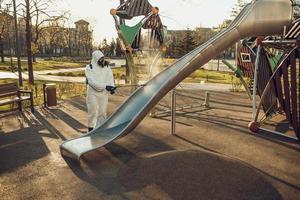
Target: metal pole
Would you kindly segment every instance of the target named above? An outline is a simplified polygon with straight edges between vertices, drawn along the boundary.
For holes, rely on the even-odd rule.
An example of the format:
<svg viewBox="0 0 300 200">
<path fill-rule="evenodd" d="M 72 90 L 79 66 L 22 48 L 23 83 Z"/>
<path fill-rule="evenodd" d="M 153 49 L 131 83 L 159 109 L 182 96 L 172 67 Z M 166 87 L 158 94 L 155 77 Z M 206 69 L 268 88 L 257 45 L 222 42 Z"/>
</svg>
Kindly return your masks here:
<svg viewBox="0 0 300 200">
<path fill-rule="evenodd" d="M 121 24 L 125 24 L 125 20 L 119 17 L 119 23 Z M 124 0 L 120 0 L 120 5 L 124 3 Z"/>
<path fill-rule="evenodd" d="M 256 100 L 257 84 L 257 80 L 258 70 L 260 58 L 261 47 L 262 49 L 261 43 L 260 45 L 259 43 L 258 48 L 256 55 L 255 66 L 254 76 L 253 91 L 253 99 L 252 110 L 253 108 L 252 115 L 252 121 L 256 120 L 255 119 L 256 107 Z"/>
<path fill-rule="evenodd" d="M 207 90 L 205 93 L 205 101 L 204 106 L 208 108 L 209 108 L 209 102 L 210 94 Z"/>
<path fill-rule="evenodd" d="M 43 97 L 44 103 L 44 107 L 47 107 L 46 100 L 46 85 L 44 82 L 43 87 Z"/>
<path fill-rule="evenodd" d="M 236 42 L 235 47 L 235 66 L 238 66 L 238 42 Z"/>
<path fill-rule="evenodd" d="M 277 131 L 271 130 L 264 128 L 260 128 L 260 130 L 261 130 L 272 133 L 273 134 L 277 135 L 290 139 L 298 141 L 300 140 L 296 137 L 290 136 L 283 133 Z"/>
<path fill-rule="evenodd" d="M 176 123 L 176 93 L 174 88 L 171 92 L 171 134 L 174 135 L 175 135 Z"/>
<path fill-rule="evenodd" d="M 13 0 L 14 20 L 15 28 L 15 32 L 16 48 L 16 53 L 18 69 L 19 81 L 19 86 L 23 86 L 22 74 L 21 61 L 20 57 L 19 40 L 18 30 L 17 17 L 16 8 L 16 4 L 15 0 Z"/>
</svg>

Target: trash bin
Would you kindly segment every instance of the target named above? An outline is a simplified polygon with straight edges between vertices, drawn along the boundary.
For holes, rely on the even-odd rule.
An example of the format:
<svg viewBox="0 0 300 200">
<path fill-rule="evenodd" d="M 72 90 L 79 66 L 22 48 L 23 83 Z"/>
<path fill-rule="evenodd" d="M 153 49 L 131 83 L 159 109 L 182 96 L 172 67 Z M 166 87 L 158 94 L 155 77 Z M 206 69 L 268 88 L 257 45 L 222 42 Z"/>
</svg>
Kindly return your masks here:
<svg viewBox="0 0 300 200">
<path fill-rule="evenodd" d="M 56 84 L 55 83 L 51 83 L 49 84 L 45 84 L 43 85 L 44 93 L 44 106 L 50 107 L 52 106 L 56 106 L 57 104 L 56 88 Z"/>
</svg>

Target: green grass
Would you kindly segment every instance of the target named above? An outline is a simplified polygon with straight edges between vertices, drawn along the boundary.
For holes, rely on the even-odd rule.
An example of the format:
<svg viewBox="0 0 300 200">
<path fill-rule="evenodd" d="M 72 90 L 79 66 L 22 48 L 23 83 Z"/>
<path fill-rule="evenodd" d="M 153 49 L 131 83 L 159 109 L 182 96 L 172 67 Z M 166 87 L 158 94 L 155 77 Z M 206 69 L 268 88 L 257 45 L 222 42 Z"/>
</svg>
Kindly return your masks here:
<svg viewBox="0 0 300 200">
<path fill-rule="evenodd" d="M 203 81 L 210 83 L 217 83 L 232 84 L 236 91 L 240 91 L 241 85 L 238 79 L 228 72 L 223 72 L 211 71 L 201 69 L 197 70 L 184 80 L 184 82 L 190 82 L 199 83 Z M 58 100 L 67 99 L 76 96 L 81 95 L 85 95 L 86 91 L 86 85 L 82 83 L 69 83 L 57 82 L 56 84 L 57 92 L 57 96 Z M 35 105 L 41 105 L 43 102 L 43 84 L 49 82 L 45 81 L 35 81 L 35 85 L 29 85 L 27 81 L 24 81 L 24 86 L 21 88 L 33 91 L 34 97 Z M 112 69 L 114 74 L 115 79 L 123 79 L 125 74 L 125 67 L 121 68 L 116 68 Z M 84 70 L 79 72 L 71 72 L 55 74 L 55 75 L 68 76 L 84 76 Z M 0 84 L 11 82 L 17 82 L 17 80 L 5 79 L 0 80 Z M 10 109 L 7 105 L 6 107 L 0 107 L 0 111 Z"/>
<path fill-rule="evenodd" d="M 51 73 L 47 73 L 47 75 L 60 76 L 76 77 L 81 77 L 85 76 L 85 72 L 83 71 L 77 71 L 75 72 L 67 72 Z"/>
<path fill-rule="evenodd" d="M 197 70 L 193 73 L 186 79 L 185 78 L 185 82 L 198 82 L 203 81 L 211 83 L 218 83 L 231 84 L 233 80 L 235 77 L 229 72 L 222 72 L 200 69 L 198 70 Z"/>
<path fill-rule="evenodd" d="M 191 82 L 196 83 L 202 81 L 204 81 L 210 83 L 217 83 L 232 84 L 232 82 L 237 78 L 233 76 L 232 73 L 228 72 L 222 72 L 199 69 L 193 73 L 183 81 L 186 82 Z M 54 74 L 52 73 L 47 74 L 49 75 L 62 76 L 81 77 L 85 76 L 85 75 L 84 71 L 80 71 L 78 72 L 62 72 Z M 125 68 L 123 67 L 121 68 L 113 68 L 112 70 L 115 78 L 121 79 L 120 78 L 125 78 Z M 146 74 L 140 73 L 137 76 L 143 79 L 149 76 Z"/>
<path fill-rule="evenodd" d="M 65 72 L 53 73 L 49 73 L 46 75 L 62 76 L 77 77 L 81 77 L 85 76 L 85 72 L 83 71 L 77 71 L 75 72 Z M 125 76 L 126 72 L 125 71 L 125 67 L 121 67 L 119 68 L 113 68 L 112 70 L 115 77 L 118 77 Z"/>
<path fill-rule="evenodd" d="M 39 81 L 35 81 L 35 85 L 31 85 L 27 82 L 29 81 L 24 81 L 23 84 L 24 85 L 21 89 L 34 91 L 33 92 L 34 98 L 34 104 L 37 105 L 42 105 L 43 103 L 43 84 L 48 83 L 56 83 L 57 97 L 58 100 L 61 100 L 70 98 L 75 96 L 84 95 L 86 94 L 86 85 L 83 83 L 69 83 L 59 82 Z M 0 84 L 8 83 L 13 82 L 17 82 L 17 80 L 7 79 L 2 79 L 1 81 L 0 79 Z M 0 111 L 9 110 L 11 109 L 10 105 L 6 106 L 0 106 Z M 28 102 L 24 102 L 28 104 L 25 104 L 29 107 Z"/>
<path fill-rule="evenodd" d="M 198 82 L 203 81 L 211 83 L 220 83 L 231 84 L 235 78 L 231 73 L 224 72 L 211 71 L 200 69 L 193 73 L 187 78 L 183 81 L 188 82 Z M 69 68 L 76 68 L 83 67 L 88 63 L 81 62 L 69 61 L 61 60 L 63 61 L 51 60 L 44 60 L 33 63 L 35 71 L 46 70 L 62 69 Z M 50 73 L 47 75 L 64 76 L 77 77 L 81 77 L 85 76 L 84 71 L 78 71 L 76 72 L 70 72 Z M 137 62 L 138 61 L 136 58 L 136 63 L 138 70 L 138 77 L 144 79 L 148 78 L 148 71 L 146 66 L 140 66 L 141 63 Z M 125 67 L 119 68 L 112 68 L 114 76 L 118 79 L 124 79 L 126 74 Z M 167 66 L 173 63 L 177 59 L 172 59 L 164 58 L 161 63 L 160 71 L 162 70 Z M 10 66 L 10 61 L 5 63 L 0 63 L 0 71 L 11 71 Z M 25 72 L 27 69 L 27 63 L 22 61 L 22 68 Z M 16 63 L 13 64 L 16 66 Z"/>
<path fill-rule="evenodd" d="M 88 63 L 65 61 L 60 61 L 46 60 L 42 60 L 33 63 L 33 70 L 36 71 L 47 70 L 62 69 L 71 68 L 75 68 L 86 67 L 84 66 Z M 11 71 L 11 63 L 9 62 L 3 62 L 5 63 L 0 63 L 0 71 Z M 21 64 L 23 72 L 28 70 L 28 66 L 26 61 L 22 61 Z M 17 65 L 16 61 L 13 62 L 14 70 L 15 71 L 17 71 Z"/>
<path fill-rule="evenodd" d="M 13 82 L 17 82 L 17 80 L 9 79 L 0 79 L 0 84 L 10 83 Z"/>
</svg>

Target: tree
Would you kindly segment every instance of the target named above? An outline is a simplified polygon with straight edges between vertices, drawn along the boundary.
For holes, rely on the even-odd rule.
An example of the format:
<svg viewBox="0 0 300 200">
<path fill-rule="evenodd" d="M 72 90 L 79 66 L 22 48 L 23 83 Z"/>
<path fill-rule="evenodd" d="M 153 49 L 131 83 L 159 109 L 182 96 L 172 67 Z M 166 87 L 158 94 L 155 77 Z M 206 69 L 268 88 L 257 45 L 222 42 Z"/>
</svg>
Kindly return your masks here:
<svg viewBox="0 0 300 200">
<path fill-rule="evenodd" d="M 169 57 L 176 58 L 180 57 L 184 52 L 184 45 L 182 45 L 183 37 L 184 39 L 184 34 L 185 30 L 169 30 L 168 36 L 169 34 L 169 36 L 166 42 L 168 44 L 167 47 L 165 54 Z"/>
<path fill-rule="evenodd" d="M 64 24 L 62 27 L 63 31 L 64 29 L 63 34 L 64 40 L 66 41 L 65 46 L 65 47 L 67 54 L 65 55 L 72 56 L 72 43 L 71 39 L 72 35 L 72 29 L 70 28 L 66 28 Z"/>
<path fill-rule="evenodd" d="M 224 29 L 228 27 L 232 21 L 233 20 L 228 19 L 224 19 L 222 23 L 218 26 L 219 31 L 220 30 Z"/>
<path fill-rule="evenodd" d="M 107 42 L 107 40 L 105 37 L 101 43 L 100 48 L 103 53 L 105 56 L 109 55 L 110 48 Z"/>
<path fill-rule="evenodd" d="M 196 47 L 196 43 L 194 39 L 194 31 L 191 31 L 188 27 L 188 29 L 177 33 L 175 37 L 173 38 L 176 39 L 172 41 L 174 41 L 173 52 L 175 57 L 181 57 L 187 53 L 191 51 Z"/>
<path fill-rule="evenodd" d="M 44 30 L 42 35 L 43 41 L 40 41 L 44 43 L 39 46 L 43 46 L 46 45 L 48 55 L 55 56 L 57 56 L 61 54 L 60 50 L 67 46 L 68 46 L 69 40 L 65 35 L 71 33 L 65 33 L 69 31 L 59 25 L 57 21 L 52 21 L 54 22 L 50 22 Z"/>
<path fill-rule="evenodd" d="M 121 47 L 120 40 L 118 37 L 116 40 L 116 47 L 115 52 L 116 50 L 116 56 L 119 57 L 123 56 L 124 54 L 124 52 L 123 52 Z"/>
<path fill-rule="evenodd" d="M 196 45 L 193 34 L 193 32 L 188 28 L 185 35 L 184 41 L 185 49 L 185 53 L 187 53 L 195 49 Z"/>
<path fill-rule="evenodd" d="M 194 40 L 197 45 L 197 46 L 201 45 L 211 38 L 214 34 L 215 33 L 212 28 L 197 27 L 195 30 L 194 36 Z"/>
<path fill-rule="evenodd" d="M 88 55 L 88 54 L 90 51 L 91 41 L 92 43 L 91 38 L 92 38 L 91 36 L 91 32 L 89 31 L 79 31 L 78 34 L 78 38 L 77 42 L 79 46 L 78 47 L 78 52 L 79 52 L 78 56 L 84 56 Z M 107 52 L 108 51 L 110 50 L 106 50 L 106 54 Z"/>
<path fill-rule="evenodd" d="M 48 10 L 50 4 L 53 2 L 50 0 L 24 0 L 25 4 L 21 3 L 20 5 L 23 6 L 23 10 L 25 22 L 26 32 L 25 30 L 26 38 L 26 49 L 27 55 L 29 83 L 34 85 L 33 69 L 33 65 L 32 63 L 34 56 L 38 51 L 33 52 L 32 45 L 33 43 L 37 50 L 37 48 L 42 28 L 41 28 L 44 23 L 50 21 L 57 20 L 57 18 L 61 18 L 61 16 L 52 16 L 48 13 L 52 13 Z M 32 21 L 36 22 L 34 23 L 36 24 L 32 25 Z M 33 36 L 32 32 L 36 33 Z"/>
<path fill-rule="evenodd" d="M 299 17 L 300 15 L 300 0 L 293 0 L 294 11 L 294 15 L 295 17 Z"/>
<path fill-rule="evenodd" d="M 32 59 L 32 44 L 31 46 L 32 38 L 32 32 L 31 19 L 30 4 L 30 0 L 25 0 L 25 11 L 26 15 L 25 19 L 26 25 L 26 47 L 28 63 L 28 70 L 29 82 L 30 84 L 34 84 L 33 68 Z"/>
<path fill-rule="evenodd" d="M 237 0 L 236 4 L 234 6 L 231 11 L 231 17 L 234 18 L 239 14 L 242 9 L 249 1 L 250 0 Z"/>
<path fill-rule="evenodd" d="M 8 14 L 8 10 L 1 12 L 0 13 L 0 50 L 1 62 L 4 63 L 4 44 L 6 39 L 6 42 L 11 40 L 11 35 L 9 34 L 12 30 L 11 26 L 13 25 L 13 18 L 12 16 Z"/>
<path fill-rule="evenodd" d="M 9 50 L 12 44 L 13 38 L 14 35 L 12 34 L 14 29 L 13 24 L 14 26 L 14 18 L 11 14 L 10 12 L 11 2 L 9 1 L 4 0 L 0 0 L 0 54 L 2 64 L 4 61 L 4 53 L 5 45 L 9 47 Z"/>
<path fill-rule="evenodd" d="M 109 46 L 110 46 L 109 49 L 110 47 L 109 54 L 111 56 L 115 56 L 116 47 L 116 43 L 114 39 L 112 39 L 112 40 Z"/>
<path fill-rule="evenodd" d="M 37 51 L 33 51 L 33 60 L 35 63 L 35 55 L 39 52 L 37 46 L 38 48 L 38 43 L 41 35 L 46 28 L 45 24 L 52 22 L 63 20 L 65 19 L 67 12 L 65 12 L 61 14 L 55 14 L 51 15 L 52 11 L 50 10 L 49 9 L 51 1 L 37 0 L 31 0 L 32 5 L 30 9 L 30 12 L 34 20 L 33 31 L 32 45 L 34 48 L 35 46 Z"/>
</svg>

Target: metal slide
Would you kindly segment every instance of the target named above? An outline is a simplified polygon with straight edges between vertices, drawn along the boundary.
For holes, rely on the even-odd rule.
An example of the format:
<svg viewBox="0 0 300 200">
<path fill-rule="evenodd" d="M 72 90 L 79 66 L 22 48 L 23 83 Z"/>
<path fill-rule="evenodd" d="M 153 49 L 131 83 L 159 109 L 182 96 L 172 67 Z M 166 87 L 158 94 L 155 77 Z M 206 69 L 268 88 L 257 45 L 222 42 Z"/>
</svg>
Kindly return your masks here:
<svg viewBox="0 0 300 200">
<path fill-rule="evenodd" d="M 230 25 L 227 29 L 223 30 L 208 41 L 194 50 L 184 56 L 176 62 L 147 82 L 143 87 L 139 88 L 111 115 L 102 126 L 95 129 L 91 132 L 78 138 L 73 139 L 63 142 L 60 147 L 62 155 L 79 160 L 82 155 L 101 147 L 129 133 L 138 125 L 151 109 L 154 106 L 172 89 L 186 77 L 223 51 L 232 45 L 240 39 L 253 36 L 266 35 L 282 34 L 285 26 L 289 26 L 292 20 L 292 6 L 290 0 L 254 0 L 247 5 Z"/>
</svg>

